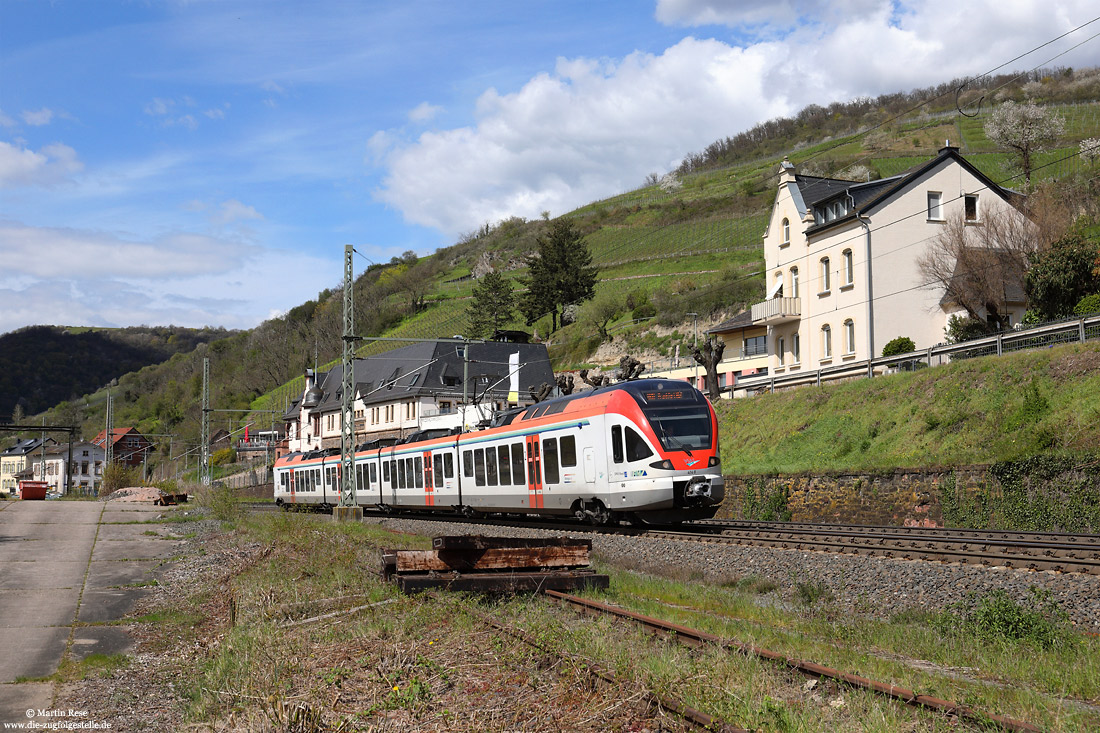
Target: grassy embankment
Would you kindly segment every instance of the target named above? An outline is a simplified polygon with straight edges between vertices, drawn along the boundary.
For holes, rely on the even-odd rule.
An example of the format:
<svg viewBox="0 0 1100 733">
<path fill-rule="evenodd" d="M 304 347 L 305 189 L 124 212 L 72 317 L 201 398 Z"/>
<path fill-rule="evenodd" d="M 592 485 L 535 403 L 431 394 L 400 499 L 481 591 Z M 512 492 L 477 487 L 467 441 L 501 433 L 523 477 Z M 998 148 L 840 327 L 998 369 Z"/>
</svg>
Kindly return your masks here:
<svg viewBox="0 0 1100 733">
<path fill-rule="evenodd" d="M 968 465 L 1014 460 L 1045 454 L 1094 455 L 1100 452 L 1100 343 L 1086 343 L 966 360 L 928 369 L 820 387 L 808 387 L 741 400 L 721 401 L 718 407 L 724 472 L 731 474 L 788 473 Z"/>
<path fill-rule="evenodd" d="M 852 730 L 957 730 L 957 721 L 826 682 L 815 685 L 777 665 L 715 649 L 693 650 L 608 620 L 582 617 L 537 596 L 496 601 L 443 593 L 404 597 L 369 570 L 376 567 L 382 547 L 426 548 L 427 539 L 391 533 L 371 525 L 335 525 L 321 517 L 277 514 L 235 519 L 235 531 L 204 543 L 201 551 L 219 559 L 211 576 L 137 620 L 150 622 L 151 649 L 174 662 L 153 672 L 159 682 L 176 684 L 185 721 L 202 726 L 232 723 L 251 730 L 332 730 L 396 730 L 415 724 L 428 729 L 593 730 L 655 728 L 661 714 L 639 702 L 642 689 L 668 695 L 732 723 L 752 728 L 789 731 Z M 1077 703 L 1100 698 L 1100 642 L 1061 631 L 981 641 L 949 633 L 928 614 L 911 614 L 888 621 L 869 621 L 835 607 L 828 595 L 800 589 L 781 599 L 769 579 L 749 577 L 708 584 L 603 567 L 613 578 L 607 601 L 726 637 L 1034 723 L 1053 731 L 1085 731 L 1100 726 L 1098 709 Z M 584 672 L 586 659 L 601 664 L 623 681 L 622 687 L 595 686 Z M 483 623 L 485 613 L 538 641 L 547 652 L 538 651 Z M 369 605 L 316 623 L 306 619 Z"/>
</svg>

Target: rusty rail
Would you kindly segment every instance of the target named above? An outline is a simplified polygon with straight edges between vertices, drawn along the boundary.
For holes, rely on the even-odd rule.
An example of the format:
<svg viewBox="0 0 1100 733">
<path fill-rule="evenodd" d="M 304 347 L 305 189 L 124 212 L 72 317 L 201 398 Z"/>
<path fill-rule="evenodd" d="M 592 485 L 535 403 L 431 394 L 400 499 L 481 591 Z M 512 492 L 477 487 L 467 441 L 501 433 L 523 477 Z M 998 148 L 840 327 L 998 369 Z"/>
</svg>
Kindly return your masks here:
<svg viewBox="0 0 1100 733">
<path fill-rule="evenodd" d="M 759 658 L 780 663 L 808 675 L 833 679 L 857 688 L 870 690 L 913 706 L 928 708 L 982 724 L 993 723 L 1003 730 L 1021 733 L 1039 733 L 1042 729 L 1029 723 L 1002 716 L 982 713 L 960 704 L 917 693 L 909 689 L 875 681 L 804 660 L 795 659 L 782 654 L 752 645 L 725 639 L 712 634 L 640 614 L 608 604 L 554 591 L 545 591 L 548 596 L 586 609 L 631 620 L 657 632 L 672 634 L 680 641 L 697 646 L 713 644 Z"/>
<path fill-rule="evenodd" d="M 463 610 L 479 618 L 488 625 L 506 633 L 541 651 L 570 661 L 587 669 L 590 675 L 612 685 L 621 686 L 622 682 L 610 671 L 589 660 L 548 648 L 529 636 L 491 617 L 464 606 Z M 734 726 L 706 713 L 687 705 L 676 699 L 645 690 L 644 699 L 679 716 L 686 721 L 698 727 L 723 733 L 752 733 L 751 729 Z M 572 597 L 555 591 L 547 591 L 567 598 Z"/>
</svg>

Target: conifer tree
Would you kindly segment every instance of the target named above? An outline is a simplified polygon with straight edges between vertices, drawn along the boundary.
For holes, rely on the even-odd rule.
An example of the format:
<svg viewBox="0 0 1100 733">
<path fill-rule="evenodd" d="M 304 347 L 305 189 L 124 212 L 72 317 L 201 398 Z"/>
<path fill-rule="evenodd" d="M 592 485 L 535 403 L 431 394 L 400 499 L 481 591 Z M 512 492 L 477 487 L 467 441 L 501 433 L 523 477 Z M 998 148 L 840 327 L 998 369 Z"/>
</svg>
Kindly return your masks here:
<svg viewBox="0 0 1100 733">
<path fill-rule="evenodd" d="M 581 234 L 570 220 L 560 219 L 552 224 L 548 234 L 537 239 L 537 252 L 527 258 L 529 274 L 525 282 L 528 290 L 522 300 L 520 307 L 529 326 L 543 316 L 549 314 L 552 318 L 551 332 L 556 330 L 565 306 L 582 302 L 593 297 L 598 270 L 592 263 L 592 256 Z"/>
<path fill-rule="evenodd" d="M 473 291 L 473 299 L 466 312 L 468 336 L 476 338 L 485 337 L 509 323 L 514 318 L 515 300 L 510 280 L 498 272 L 489 272 L 482 277 Z"/>
</svg>

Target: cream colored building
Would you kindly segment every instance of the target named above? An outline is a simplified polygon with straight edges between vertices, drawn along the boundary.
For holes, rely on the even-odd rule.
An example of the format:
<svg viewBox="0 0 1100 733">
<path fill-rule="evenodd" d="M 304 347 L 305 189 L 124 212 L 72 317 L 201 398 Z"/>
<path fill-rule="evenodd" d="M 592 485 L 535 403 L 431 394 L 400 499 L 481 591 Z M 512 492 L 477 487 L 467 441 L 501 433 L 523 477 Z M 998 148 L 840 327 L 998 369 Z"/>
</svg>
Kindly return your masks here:
<svg viewBox="0 0 1100 733">
<path fill-rule="evenodd" d="M 924 284 L 916 261 L 955 212 L 963 211 L 968 226 L 981 226 L 983 217 L 995 210 L 1009 209 L 1019 216 L 1009 200 L 1019 195 L 1001 188 L 959 155 L 957 148 L 947 146 L 932 160 L 901 175 L 869 182 L 856 182 L 800 175 L 787 160 L 781 166 L 777 195 L 763 241 L 768 297 L 751 308 L 751 322 L 766 327 L 769 371 L 774 375 L 830 367 L 880 356 L 884 345 L 896 337 L 910 337 L 919 350 L 943 342 L 949 316 L 960 311 L 941 301 L 944 292 Z M 1010 315 L 1014 324 L 1022 317 L 1024 303 L 1013 302 Z"/>
</svg>

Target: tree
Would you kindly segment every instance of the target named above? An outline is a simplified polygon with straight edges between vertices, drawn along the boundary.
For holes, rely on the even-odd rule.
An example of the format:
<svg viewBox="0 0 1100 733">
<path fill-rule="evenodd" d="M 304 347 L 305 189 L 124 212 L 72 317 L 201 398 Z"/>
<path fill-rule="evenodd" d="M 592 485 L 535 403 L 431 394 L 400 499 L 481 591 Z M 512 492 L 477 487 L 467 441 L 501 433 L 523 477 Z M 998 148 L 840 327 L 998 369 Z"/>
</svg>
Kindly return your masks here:
<svg viewBox="0 0 1100 733">
<path fill-rule="evenodd" d="M 887 357 L 910 353 L 916 350 L 915 344 L 911 338 L 905 337 L 897 337 L 889 342 L 883 347 L 882 356 Z"/>
<path fill-rule="evenodd" d="M 602 341 L 606 341 L 611 337 L 606 326 L 620 316 L 623 311 L 624 305 L 622 301 L 612 293 L 606 293 L 594 299 L 589 303 L 584 312 L 584 319 L 596 329 Z"/>
<path fill-rule="evenodd" d="M 1010 298 L 1022 294 L 1029 256 L 1036 250 L 1035 227 L 1014 209 L 1007 208 L 987 213 L 981 226 L 969 226 L 961 210 L 948 218 L 940 233 L 917 261 L 919 271 L 929 287 L 942 288 L 944 303 L 953 305 L 965 311 L 969 319 L 981 321 L 988 320 L 1000 329 L 1009 328 L 1009 320 L 1006 305 Z"/>
<path fill-rule="evenodd" d="M 584 242 L 581 234 L 570 220 L 560 218 L 552 224 L 548 233 L 536 240 L 537 252 L 526 258 L 530 273 L 524 283 L 529 288 L 520 306 L 529 326 L 545 315 L 550 314 L 552 318 L 551 333 L 557 329 L 560 316 L 567 305 L 583 302 L 593 297 L 598 270 L 592 263 L 592 256 Z"/>
<path fill-rule="evenodd" d="M 508 324 L 514 317 L 515 300 L 510 280 L 498 272 L 490 272 L 483 276 L 473 290 L 473 299 L 466 312 L 468 335 L 472 337 L 484 337 Z"/>
<path fill-rule="evenodd" d="M 692 346 L 692 355 L 696 362 L 705 367 L 706 374 L 705 381 L 710 399 L 714 402 L 720 398 L 720 391 L 717 370 L 717 365 L 721 361 L 725 346 L 724 340 L 713 335 L 700 345 Z"/>
<path fill-rule="evenodd" d="M 1030 257 L 1030 266 L 1026 275 L 1026 287 L 1029 309 L 1034 310 L 1042 320 L 1051 320 L 1072 315 L 1076 305 L 1083 297 L 1100 291 L 1100 276 L 1093 272 L 1094 263 L 1099 254 L 1097 241 L 1088 239 L 1081 231 L 1075 231 L 1058 240 L 1047 249 L 1033 253 Z"/>
<path fill-rule="evenodd" d="M 988 138 L 1002 147 L 1011 151 L 1018 159 L 1028 185 L 1030 186 L 1033 167 L 1033 156 L 1064 134 L 1065 126 L 1063 119 L 1031 102 L 1020 104 L 1008 101 L 993 111 L 984 126 L 985 133 Z"/>
</svg>

